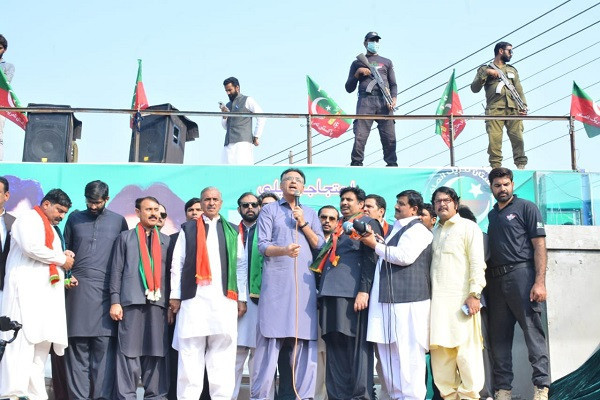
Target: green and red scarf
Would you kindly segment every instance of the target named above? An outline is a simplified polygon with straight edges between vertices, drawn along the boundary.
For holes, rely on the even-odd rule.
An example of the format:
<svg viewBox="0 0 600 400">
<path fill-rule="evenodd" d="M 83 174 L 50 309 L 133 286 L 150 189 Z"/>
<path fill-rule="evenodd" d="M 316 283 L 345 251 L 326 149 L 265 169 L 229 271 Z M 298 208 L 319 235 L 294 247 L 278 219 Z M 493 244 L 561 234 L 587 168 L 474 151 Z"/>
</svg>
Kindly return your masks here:
<svg viewBox="0 0 600 400">
<path fill-rule="evenodd" d="M 262 277 L 263 257 L 258 248 L 258 225 L 256 225 L 252 240 L 252 245 L 251 258 L 248 262 L 248 273 L 250 274 L 249 283 L 249 296 L 253 298 L 260 298 L 260 290 L 262 282 Z M 244 230 L 243 222 L 240 222 L 238 229 L 243 243 L 245 243 Z"/>
<path fill-rule="evenodd" d="M 140 222 L 136 227 L 136 235 L 138 239 L 138 246 L 140 258 L 139 265 L 139 270 L 145 290 L 146 297 L 151 301 L 158 301 L 161 297 L 160 286 L 161 288 L 162 264 L 162 252 L 158 228 L 154 227 L 151 231 L 151 248 L 149 251 L 147 244 L 146 232 Z"/>
<path fill-rule="evenodd" d="M 343 226 L 344 218 L 339 219 L 335 229 L 327 243 L 323 247 L 314 261 L 309 268 L 313 271 L 321 274 L 327 261 L 331 262 L 332 266 L 336 267 L 340 261 L 340 256 L 336 254 L 338 240 L 341 235 L 344 234 L 343 230 Z M 361 218 L 364 214 L 360 212 L 351 216 L 347 221 L 352 222 L 357 219 Z"/>
<path fill-rule="evenodd" d="M 227 283 L 227 298 L 238 301 L 237 274 L 237 254 L 238 234 L 232 226 L 220 215 L 225 235 L 228 262 Z M 202 216 L 196 220 L 196 274 L 195 276 L 197 285 L 206 286 L 212 282 L 212 278 L 208 253 L 206 246 L 206 234 L 204 222 Z"/>
<path fill-rule="evenodd" d="M 54 231 L 47 216 L 43 212 L 39 206 L 35 206 L 34 209 L 39 215 L 41 218 L 44 226 L 45 236 L 45 246 L 50 249 L 53 249 Z M 55 263 L 51 263 L 49 266 L 49 280 L 52 285 L 56 284 L 60 279 L 57 267 Z"/>
</svg>

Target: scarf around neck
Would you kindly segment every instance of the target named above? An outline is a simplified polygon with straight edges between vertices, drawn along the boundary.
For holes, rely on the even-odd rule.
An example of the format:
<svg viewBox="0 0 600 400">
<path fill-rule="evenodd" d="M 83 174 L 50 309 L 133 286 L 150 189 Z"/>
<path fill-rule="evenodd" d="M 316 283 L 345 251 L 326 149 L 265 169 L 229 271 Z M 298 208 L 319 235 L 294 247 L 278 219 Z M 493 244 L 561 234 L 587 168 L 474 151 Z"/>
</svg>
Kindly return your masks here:
<svg viewBox="0 0 600 400">
<path fill-rule="evenodd" d="M 40 207 L 36 205 L 34 209 L 38 214 L 41 218 L 44 226 L 45 238 L 45 246 L 50 249 L 53 249 L 54 231 L 47 216 L 43 212 Z M 57 267 L 55 263 L 49 263 L 49 282 L 53 285 L 57 283 L 60 279 Z"/>
<path fill-rule="evenodd" d="M 145 290 L 145 294 L 148 300 L 153 301 L 158 301 L 161 297 L 160 289 L 161 285 L 162 267 L 161 263 L 162 259 L 162 251 L 159 236 L 158 228 L 154 227 L 151 231 L 151 250 L 148 249 L 146 233 L 140 222 L 135 228 L 138 241 L 139 259 L 139 270 Z"/>
</svg>

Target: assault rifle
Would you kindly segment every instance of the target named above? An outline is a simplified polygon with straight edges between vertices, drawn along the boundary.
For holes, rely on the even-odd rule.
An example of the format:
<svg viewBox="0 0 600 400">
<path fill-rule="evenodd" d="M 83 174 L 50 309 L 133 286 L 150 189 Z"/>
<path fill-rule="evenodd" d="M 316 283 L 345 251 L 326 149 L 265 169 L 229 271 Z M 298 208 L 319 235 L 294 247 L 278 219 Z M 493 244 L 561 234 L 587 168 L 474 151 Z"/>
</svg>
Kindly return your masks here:
<svg viewBox="0 0 600 400">
<path fill-rule="evenodd" d="M 368 84 L 366 91 L 370 94 L 376 83 L 382 92 L 385 100 L 388 106 L 392 107 L 393 101 L 389 89 L 386 85 L 378 70 L 373 66 L 369 63 L 365 55 L 361 53 L 362 54 L 357 55 L 356 59 L 363 64 L 370 70 L 372 75 L 374 79 Z"/>
<path fill-rule="evenodd" d="M 493 63 L 491 63 L 490 66 L 493 69 L 498 73 L 500 78 L 504 84 L 511 94 L 513 99 L 516 103 L 520 111 L 527 113 L 528 110 L 526 105 L 521 98 L 516 89 L 512 83 L 500 69 Z"/>
</svg>

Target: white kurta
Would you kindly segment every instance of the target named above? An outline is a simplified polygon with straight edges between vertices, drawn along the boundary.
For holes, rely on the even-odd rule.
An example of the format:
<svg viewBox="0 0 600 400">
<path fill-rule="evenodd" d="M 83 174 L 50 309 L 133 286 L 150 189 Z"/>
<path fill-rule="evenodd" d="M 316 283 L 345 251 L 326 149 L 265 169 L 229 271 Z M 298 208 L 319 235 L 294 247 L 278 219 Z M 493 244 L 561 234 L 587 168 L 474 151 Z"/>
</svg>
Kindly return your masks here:
<svg viewBox="0 0 600 400">
<path fill-rule="evenodd" d="M 224 334 L 229 335 L 235 342 L 237 334 L 237 302 L 224 296 L 223 292 L 221 274 L 221 262 L 218 243 L 217 226 L 218 217 L 212 220 L 204 217 L 208 227 L 208 232 L 206 240 L 206 244 L 211 271 L 212 281 L 209 285 L 197 287 L 195 298 L 182 301 L 180 309 L 177 315 L 173 347 L 178 350 L 178 339 Z M 173 251 L 173 260 L 171 272 L 172 286 L 171 298 L 180 298 L 181 272 L 185 259 L 186 239 L 182 231 L 178 236 L 178 240 Z M 237 271 L 238 297 L 240 301 L 247 301 L 247 269 L 245 253 L 241 239 L 238 234 Z"/>
<path fill-rule="evenodd" d="M 63 252 L 60 238 L 54 231 L 53 250 L 45 247 L 45 235 L 43 221 L 36 211 L 32 210 L 22 214 L 17 218 L 12 227 L 12 236 L 11 249 L 7 260 L 5 286 L 4 290 L 1 315 L 5 315 L 20 322 L 23 326 L 21 332 L 30 343 L 35 344 L 45 341 L 54 342 L 54 349 L 58 355 L 62 355 L 68 343 L 67 336 L 63 278 L 64 274 L 60 266 L 65 263 L 66 257 Z M 49 281 L 49 263 L 55 263 L 58 267 L 60 281 L 52 286 Z"/>
</svg>

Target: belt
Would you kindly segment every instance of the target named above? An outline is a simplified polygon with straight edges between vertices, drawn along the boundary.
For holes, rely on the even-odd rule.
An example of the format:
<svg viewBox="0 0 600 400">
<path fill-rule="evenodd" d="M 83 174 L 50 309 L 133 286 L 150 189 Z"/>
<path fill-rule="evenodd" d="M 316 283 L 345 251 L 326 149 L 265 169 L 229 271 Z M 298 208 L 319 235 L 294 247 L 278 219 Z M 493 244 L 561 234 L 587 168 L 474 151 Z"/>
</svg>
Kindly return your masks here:
<svg viewBox="0 0 600 400">
<path fill-rule="evenodd" d="M 530 267 L 531 267 L 535 264 L 531 261 L 522 262 L 513 264 L 507 264 L 499 266 L 488 268 L 486 272 L 492 278 L 496 278 L 507 274 L 515 270 Z"/>
<path fill-rule="evenodd" d="M 365 91 L 365 92 L 360 93 L 361 96 L 382 96 L 383 94 L 384 93 L 379 90 L 372 90 L 370 93 Z"/>
</svg>

